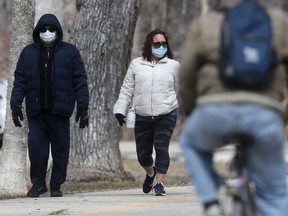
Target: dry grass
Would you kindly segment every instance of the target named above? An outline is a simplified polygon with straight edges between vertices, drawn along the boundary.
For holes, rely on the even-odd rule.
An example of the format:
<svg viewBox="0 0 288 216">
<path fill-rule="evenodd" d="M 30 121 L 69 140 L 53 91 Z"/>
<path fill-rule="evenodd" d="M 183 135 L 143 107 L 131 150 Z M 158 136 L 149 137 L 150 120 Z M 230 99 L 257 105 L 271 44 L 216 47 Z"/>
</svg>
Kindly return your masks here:
<svg viewBox="0 0 288 216">
<path fill-rule="evenodd" d="M 141 188 L 145 177 L 145 172 L 143 168 L 139 165 L 137 159 L 123 159 L 123 164 L 125 171 L 129 173 L 134 177 L 134 181 L 132 180 L 123 181 L 123 180 L 108 181 L 86 182 L 65 182 L 62 187 L 63 192 L 66 194 L 78 193 L 98 191 L 116 190 L 120 190 L 136 188 Z M 165 186 L 169 187 L 170 186 L 182 186 L 189 185 L 189 178 L 183 161 L 173 160 L 170 162 L 170 166 L 164 182 Z M 227 164 L 218 163 L 215 168 L 221 173 L 226 175 L 225 171 L 227 171 Z M 32 184 L 28 183 L 27 187 L 30 188 Z M 29 176 L 27 176 L 27 182 L 30 182 Z M 27 174 L 30 172 L 27 168 Z"/>
<path fill-rule="evenodd" d="M 172 161 L 171 160 L 169 169 L 164 182 L 166 186 L 177 186 L 190 184 L 189 183 L 188 175 L 183 162 L 181 161 Z M 136 159 L 132 160 L 125 160 L 123 161 L 124 169 L 128 172 L 129 172 L 134 176 L 135 180 L 135 185 L 138 187 L 142 187 L 143 182 L 145 177 L 145 172 L 143 168 L 139 165 Z"/>
<path fill-rule="evenodd" d="M 119 190 L 135 188 L 141 188 L 145 177 L 145 172 L 142 167 L 141 168 L 136 159 L 123 159 L 123 164 L 125 171 L 130 173 L 134 177 L 135 181 L 112 181 L 114 182 L 108 181 L 86 182 L 67 182 L 62 186 L 64 193 L 70 193 L 89 192 L 94 191 L 115 190 Z M 170 165 L 165 181 L 165 186 L 179 186 L 188 185 L 189 181 L 187 173 L 183 161 L 170 161 Z"/>
</svg>

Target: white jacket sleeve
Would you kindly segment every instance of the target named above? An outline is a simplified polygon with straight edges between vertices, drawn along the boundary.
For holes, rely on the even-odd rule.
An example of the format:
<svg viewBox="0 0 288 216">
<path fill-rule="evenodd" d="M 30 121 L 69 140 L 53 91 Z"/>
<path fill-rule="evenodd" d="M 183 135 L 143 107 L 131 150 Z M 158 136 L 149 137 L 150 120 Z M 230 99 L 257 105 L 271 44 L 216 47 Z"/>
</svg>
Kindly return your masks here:
<svg viewBox="0 0 288 216">
<path fill-rule="evenodd" d="M 135 78 L 133 68 L 133 61 L 132 61 L 128 69 L 119 93 L 118 99 L 115 104 L 113 110 L 113 114 L 119 113 L 125 116 L 126 116 L 126 111 L 132 100 L 134 91 L 135 83 Z"/>
</svg>

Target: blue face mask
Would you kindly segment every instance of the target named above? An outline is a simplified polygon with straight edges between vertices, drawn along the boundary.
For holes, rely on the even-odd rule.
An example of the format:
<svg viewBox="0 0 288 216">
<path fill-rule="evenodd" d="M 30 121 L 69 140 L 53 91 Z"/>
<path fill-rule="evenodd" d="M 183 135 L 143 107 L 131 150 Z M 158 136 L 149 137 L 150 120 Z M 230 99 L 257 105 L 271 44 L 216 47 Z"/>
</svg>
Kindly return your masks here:
<svg viewBox="0 0 288 216">
<path fill-rule="evenodd" d="M 160 58 L 162 58 L 167 52 L 167 48 L 164 48 L 162 45 L 158 48 L 156 48 L 152 47 L 152 53 L 155 57 Z"/>
</svg>

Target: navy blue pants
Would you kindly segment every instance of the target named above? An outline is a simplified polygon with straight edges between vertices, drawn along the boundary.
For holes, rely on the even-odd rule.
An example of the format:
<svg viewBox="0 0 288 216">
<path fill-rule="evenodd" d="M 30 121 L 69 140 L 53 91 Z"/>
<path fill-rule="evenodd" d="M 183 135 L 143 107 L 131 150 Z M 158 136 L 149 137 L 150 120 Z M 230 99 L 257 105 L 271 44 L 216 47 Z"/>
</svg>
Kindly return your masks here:
<svg viewBox="0 0 288 216">
<path fill-rule="evenodd" d="M 53 113 L 47 112 L 40 112 L 39 115 L 28 118 L 28 126 L 29 130 L 28 135 L 28 145 L 29 157 L 31 165 L 30 170 L 30 176 L 32 184 L 39 185 L 46 185 L 46 181 L 45 181 L 48 162 L 50 145 L 51 145 L 51 152 L 53 160 L 52 173 L 51 175 L 50 186 L 51 189 L 59 189 L 60 185 L 64 183 L 66 179 L 68 159 L 69 158 L 70 140 L 70 118 L 52 114 Z"/>
<path fill-rule="evenodd" d="M 158 173 L 166 174 L 170 164 L 169 147 L 171 137 L 176 124 L 177 116 L 175 115 L 163 115 L 157 116 L 152 118 L 151 116 L 147 117 L 139 116 L 136 117 L 135 132 L 136 148 L 138 161 L 142 167 L 147 167 L 153 165 L 153 159 L 152 155 L 153 151 L 153 146 L 155 150 L 155 168 Z"/>
</svg>

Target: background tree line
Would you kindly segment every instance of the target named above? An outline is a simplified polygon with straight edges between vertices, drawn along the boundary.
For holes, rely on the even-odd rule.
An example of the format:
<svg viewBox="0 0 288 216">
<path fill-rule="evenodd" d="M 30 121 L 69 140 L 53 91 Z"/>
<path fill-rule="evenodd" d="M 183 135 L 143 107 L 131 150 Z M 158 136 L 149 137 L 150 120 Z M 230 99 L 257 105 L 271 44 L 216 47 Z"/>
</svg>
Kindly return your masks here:
<svg viewBox="0 0 288 216">
<path fill-rule="evenodd" d="M 132 139 L 130 130 L 120 129 L 112 112 L 113 106 L 116 100 L 126 71 L 131 58 L 141 55 L 142 44 L 147 33 L 154 29 L 159 28 L 169 33 L 172 46 L 177 60 L 181 59 L 180 52 L 190 22 L 211 8 L 221 6 L 221 0 L 167 0 L 163 1 L 147 0 L 117 0 L 117 4 L 112 0 L 52 0 L 48 1 L 42 0 L 0 0 L 0 33 L 1 37 L 0 50 L 0 76 L 8 78 L 8 102 L 6 120 L 6 126 L 0 158 L 0 197 L 11 196 L 22 196 L 26 194 L 26 172 L 27 144 L 26 140 L 27 132 L 27 125 L 21 128 L 15 128 L 11 120 L 11 114 L 9 106 L 9 100 L 13 79 L 13 74 L 20 52 L 25 45 L 32 42 L 32 33 L 35 21 L 45 12 L 55 13 L 61 22 L 65 32 L 64 38 L 74 44 L 79 48 L 87 70 L 89 91 L 91 99 L 89 109 L 90 118 L 89 127 L 80 131 L 74 120 L 74 115 L 71 119 L 71 146 L 68 175 L 68 181 L 86 181 L 124 179 L 129 177 L 123 168 L 119 147 L 120 138 Z M 283 0 L 262 0 L 266 3 L 287 8 L 287 2 Z"/>
</svg>

